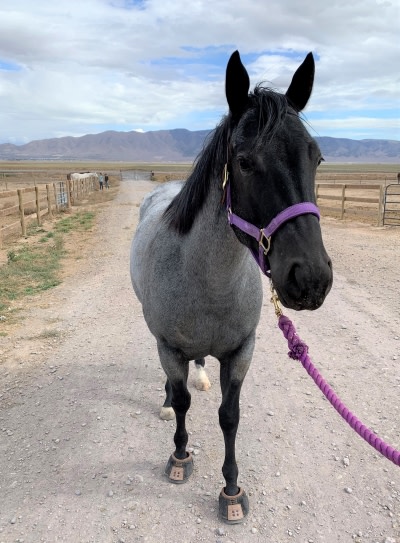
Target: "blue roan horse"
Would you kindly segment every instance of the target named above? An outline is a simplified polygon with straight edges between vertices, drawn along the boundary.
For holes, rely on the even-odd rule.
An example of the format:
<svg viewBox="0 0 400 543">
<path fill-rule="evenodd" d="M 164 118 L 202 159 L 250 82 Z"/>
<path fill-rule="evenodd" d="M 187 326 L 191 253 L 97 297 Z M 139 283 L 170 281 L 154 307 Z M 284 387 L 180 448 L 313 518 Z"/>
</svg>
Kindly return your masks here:
<svg viewBox="0 0 400 543">
<path fill-rule="evenodd" d="M 297 310 L 319 308 L 333 284 L 331 262 L 324 248 L 315 204 L 314 185 L 316 170 L 322 158 L 317 144 L 306 130 L 299 116 L 311 94 L 314 76 L 314 61 L 311 52 L 297 70 L 285 96 L 258 85 L 249 95 L 249 78 L 237 51 L 229 59 L 226 72 L 226 94 L 229 111 L 212 134 L 196 161 L 192 172 L 185 183 L 173 182 L 158 187 L 144 199 L 140 212 L 140 220 L 131 248 L 131 276 L 134 289 L 142 305 L 147 325 L 156 339 L 160 361 L 167 376 L 166 398 L 161 415 L 169 419 L 172 409 L 176 416 L 175 450 L 168 461 L 165 472 L 170 482 L 184 483 L 193 471 L 193 459 L 186 449 L 188 438 L 184 419 L 192 401 L 187 386 L 189 361 L 194 360 L 200 368 L 208 354 L 219 360 L 222 401 L 219 411 L 219 419 L 225 442 L 225 457 L 222 470 L 226 483 L 219 497 L 220 517 L 228 523 L 238 523 L 247 515 L 249 505 L 245 491 L 237 486 L 238 472 L 235 456 L 235 442 L 239 419 L 239 398 L 242 384 L 251 362 L 262 303 L 261 275 L 254 255 L 261 254 L 260 265 L 268 270 L 280 299 L 285 306 Z M 284 210 L 295 208 L 307 201 L 311 211 L 303 209 L 293 214 L 267 239 L 262 232 L 257 240 L 250 227 L 258 233 Z M 239 217 L 239 225 L 228 223 L 227 212 Z"/>
</svg>

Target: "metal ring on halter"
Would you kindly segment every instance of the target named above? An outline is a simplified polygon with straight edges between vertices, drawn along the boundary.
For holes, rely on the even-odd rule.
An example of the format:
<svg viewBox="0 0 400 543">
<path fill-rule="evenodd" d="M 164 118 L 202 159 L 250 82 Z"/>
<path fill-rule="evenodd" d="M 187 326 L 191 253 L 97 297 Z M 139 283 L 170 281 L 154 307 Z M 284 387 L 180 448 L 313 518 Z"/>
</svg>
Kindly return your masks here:
<svg viewBox="0 0 400 543">
<path fill-rule="evenodd" d="M 266 257 L 271 247 L 271 237 L 273 236 L 266 237 L 268 236 L 265 236 L 263 229 L 260 229 L 260 234 L 259 245 L 263 248 L 264 254 Z M 267 246 L 264 245 L 263 241 L 264 237 L 267 242 Z"/>
</svg>

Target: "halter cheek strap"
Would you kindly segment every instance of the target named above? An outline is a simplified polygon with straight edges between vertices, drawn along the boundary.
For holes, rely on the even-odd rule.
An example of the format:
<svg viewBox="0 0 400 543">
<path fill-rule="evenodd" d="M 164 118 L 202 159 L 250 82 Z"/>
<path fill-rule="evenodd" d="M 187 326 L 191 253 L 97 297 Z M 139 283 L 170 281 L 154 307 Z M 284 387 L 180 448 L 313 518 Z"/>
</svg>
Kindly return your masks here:
<svg viewBox="0 0 400 543">
<path fill-rule="evenodd" d="M 281 212 L 269 223 L 267 227 L 261 229 L 241 218 L 231 211 L 231 199 L 230 184 L 228 180 L 224 183 L 226 190 L 226 205 L 228 216 L 228 223 L 237 227 L 245 233 L 253 237 L 258 243 L 258 251 L 251 249 L 250 250 L 259 266 L 261 270 L 266 276 L 270 277 L 270 270 L 269 261 L 267 257 L 271 246 L 272 235 L 286 222 L 295 217 L 305 214 L 312 214 L 320 218 L 320 213 L 318 207 L 314 204 L 310 202 L 304 202 L 292 205 Z"/>
</svg>

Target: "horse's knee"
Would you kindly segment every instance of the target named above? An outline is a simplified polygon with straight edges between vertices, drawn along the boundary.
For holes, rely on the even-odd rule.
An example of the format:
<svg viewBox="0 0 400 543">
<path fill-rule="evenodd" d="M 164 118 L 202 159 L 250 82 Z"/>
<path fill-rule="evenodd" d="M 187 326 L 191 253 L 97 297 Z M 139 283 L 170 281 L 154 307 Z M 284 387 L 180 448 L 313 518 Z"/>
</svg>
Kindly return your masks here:
<svg viewBox="0 0 400 543">
<path fill-rule="evenodd" d="M 219 423 L 221 428 L 224 433 L 226 432 L 228 433 L 236 430 L 238 426 L 239 422 L 240 414 L 239 407 L 233 409 L 231 408 L 227 408 L 227 406 L 221 405 L 219 412 Z"/>
<path fill-rule="evenodd" d="M 186 387 L 176 387 L 172 386 L 172 398 L 171 405 L 175 412 L 181 413 L 185 413 L 189 410 L 191 403 L 191 396 L 189 392 Z"/>
</svg>

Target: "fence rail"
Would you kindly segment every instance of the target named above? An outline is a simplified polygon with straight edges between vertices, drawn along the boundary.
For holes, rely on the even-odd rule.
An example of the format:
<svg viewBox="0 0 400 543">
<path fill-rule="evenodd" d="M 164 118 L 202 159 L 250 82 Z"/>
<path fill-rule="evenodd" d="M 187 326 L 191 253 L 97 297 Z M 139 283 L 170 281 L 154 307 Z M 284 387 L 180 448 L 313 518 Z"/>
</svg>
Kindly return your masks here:
<svg viewBox="0 0 400 543">
<path fill-rule="evenodd" d="M 354 215 L 360 217 L 364 217 L 381 227 L 383 220 L 384 198 L 385 184 L 379 184 L 327 183 L 316 183 L 316 199 L 322 213 L 331 213 L 343 220 L 345 216 Z M 327 205 L 327 202 L 336 202 L 336 205 Z"/>
<path fill-rule="evenodd" d="M 51 218 L 53 214 L 65 209 L 68 210 L 74 205 L 75 201 L 79 200 L 95 190 L 96 186 L 94 177 L 77 181 L 60 181 L 56 183 L 42 184 L 0 192 L 0 249 L 4 240 L 18 231 L 22 236 L 26 236 L 27 226 L 32 220 L 36 220 L 38 226 L 41 226 L 43 217 L 47 216 Z"/>
<path fill-rule="evenodd" d="M 400 173 L 394 172 L 352 172 L 354 173 L 346 172 L 327 172 L 322 170 L 317 172 L 316 182 L 325 184 L 328 183 L 341 185 L 342 184 L 347 183 L 363 185 L 368 184 L 381 184 L 385 185 L 396 183 L 400 183 Z"/>
</svg>

